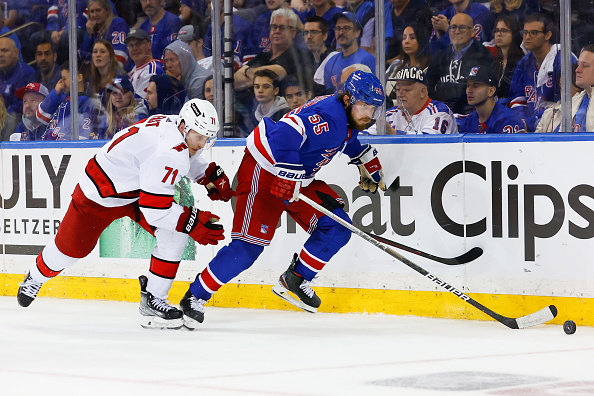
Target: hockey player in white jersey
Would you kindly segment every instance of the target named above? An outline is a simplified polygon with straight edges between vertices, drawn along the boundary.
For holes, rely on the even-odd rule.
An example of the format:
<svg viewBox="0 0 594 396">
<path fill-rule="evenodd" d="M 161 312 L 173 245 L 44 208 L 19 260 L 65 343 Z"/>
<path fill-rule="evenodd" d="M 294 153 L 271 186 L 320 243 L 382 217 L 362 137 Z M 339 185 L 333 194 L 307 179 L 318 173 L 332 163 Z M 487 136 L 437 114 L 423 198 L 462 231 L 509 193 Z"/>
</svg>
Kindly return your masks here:
<svg viewBox="0 0 594 396">
<path fill-rule="evenodd" d="M 447 105 L 442 102 L 429 98 L 426 77 L 422 70 L 415 66 L 402 68 L 396 75 L 395 82 L 396 105 L 386 111 L 386 122 L 387 134 L 453 134 L 458 133 L 455 117 Z M 375 133 L 371 128 L 369 133 Z"/>
<path fill-rule="evenodd" d="M 156 237 L 157 243 L 152 253 L 148 278 L 141 275 L 141 326 L 148 328 L 182 328 L 182 312 L 167 303 L 166 299 L 180 263 L 183 251 L 189 236 L 202 245 L 215 245 L 224 238 L 222 225 L 216 223 L 219 219 L 215 214 L 192 207 L 180 206 L 173 200 L 175 185 L 184 176 L 206 186 L 212 199 L 227 201 L 235 195 L 222 169 L 214 163 L 209 163 L 200 156 L 203 149 L 216 135 L 219 129 L 218 117 L 212 103 L 193 98 L 183 106 L 178 116 L 156 115 L 120 131 L 89 161 L 72 195 L 72 201 L 55 237 L 38 256 L 19 288 L 17 298 L 19 304 L 25 308 L 32 303 L 44 283 L 89 254 L 95 246 L 102 231 L 115 219 L 128 216 Z"/>
</svg>

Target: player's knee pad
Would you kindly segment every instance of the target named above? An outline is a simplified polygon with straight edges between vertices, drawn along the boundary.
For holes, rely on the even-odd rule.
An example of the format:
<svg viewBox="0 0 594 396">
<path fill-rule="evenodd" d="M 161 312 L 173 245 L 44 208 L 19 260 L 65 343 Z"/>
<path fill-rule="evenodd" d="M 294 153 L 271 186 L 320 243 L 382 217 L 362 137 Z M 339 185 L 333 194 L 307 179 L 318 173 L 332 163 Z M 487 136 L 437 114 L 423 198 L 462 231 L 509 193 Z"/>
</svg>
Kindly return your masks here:
<svg viewBox="0 0 594 396">
<path fill-rule="evenodd" d="M 157 242 L 153 251 L 153 256 L 163 260 L 172 261 L 177 261 L 181 260 L 182 255 L 188 240 L 188 236 L 187 234 L 161 228 L 157 228 L 154 233 L 157 240 Z"/>
<path fill-rule="evenodd" d="M 347 244 L 350 239 L 351 235 L 351 231 L 344 227 L 328 216 L 324 216 L 319 219 L 317 226 L 318 229 L 325 234 L 325 237 L 330 239 L 338 246 L 343 246 Z M 347 213 L 341 208 L 336 208 L 332 213 L 336 215 L 350 224 L 352 224 L 351 220 Z"/>
</svg>

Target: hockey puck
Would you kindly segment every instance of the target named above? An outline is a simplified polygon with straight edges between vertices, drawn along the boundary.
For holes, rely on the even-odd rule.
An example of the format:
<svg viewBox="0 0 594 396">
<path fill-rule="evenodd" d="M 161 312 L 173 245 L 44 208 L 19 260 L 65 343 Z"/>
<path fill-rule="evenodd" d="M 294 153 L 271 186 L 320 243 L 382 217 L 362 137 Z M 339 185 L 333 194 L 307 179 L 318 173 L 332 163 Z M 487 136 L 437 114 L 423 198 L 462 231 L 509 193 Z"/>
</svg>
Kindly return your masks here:
<svg viewBox="0 0 594 396">
<path fill-rule="evenodd" d="M 576 326 L 575 322 L 571 320 L 568 320 L 564 322 L 563 329 L 566 334 L 570 335 L 575 333 L 576 331 Z"/>
</svg>

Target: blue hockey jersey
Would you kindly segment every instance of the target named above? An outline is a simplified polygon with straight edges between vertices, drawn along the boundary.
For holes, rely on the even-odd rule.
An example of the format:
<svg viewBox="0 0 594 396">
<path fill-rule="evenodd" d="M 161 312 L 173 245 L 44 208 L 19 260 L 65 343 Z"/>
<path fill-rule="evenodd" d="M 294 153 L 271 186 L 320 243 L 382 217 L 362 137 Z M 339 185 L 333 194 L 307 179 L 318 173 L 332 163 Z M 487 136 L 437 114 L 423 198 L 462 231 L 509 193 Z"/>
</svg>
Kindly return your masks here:
<svg viewBox="0 0 594 396">
<path fill-rule="evenodd" d="M 233 15 L 233 36 L 234 66 L 236 71 L 242 66 L 244 51 L 246 46 L 251 24 L 243 18 L 235 15 Z M 212 56 L 212 40 L 213 36 L 212 29 L 212 25 L 209 25 L 204 40 L 203 52 L 206 57 Z M 224 24 L 221 28 L 221 56 L 224 56 Z"/>
<path fill-rule="evenodd" d="M 139 28 L 146 31 L 151 38 L 153 59 L 162 60 L 163 52 L 168 45 L 175 41 L 178 32 L 182 25 L 182 21 L 175 15 L 165 10 L 165 14 L 163 17 L 156 25 L 152 25 L 149 18 L 148 18 L 141 24 Z"/>
<path fill-rule="evenodd" d="M 247 149 L 261 166 L 270 173 L 276 174 L 275 166 L 285 164 L 292 168 L 299 168 L 305 170 L 304 181 L 305 185 L 312 180 L 321 167 L 329 163 L 336 154 L 343 151 L 352 158 L 363 152 L 363 147 L 357 138 L 359 130 L 349 129 L 347 125 L 347 117 L 343 105 L 336 96 L 321 96 L 288 113 L 276 123 L 265 117 L 247 139 Z"/>
<path fill-rule="evenodd" d="M 106 32 L 101 36 L 94 34 L 93 36 L 89 36 L 88 31 L 86 32 L 82 43 L 80 47 L 80 55 L 81 59 L 89 61 L 91 60 L 92 51 L 92 47 L 96 40 L 100 38 L 109 41 L 112 45 L 118 62 L 123 69 L 128 59 L 128 51 L 125 42 L 127 36 L 129 32 L 129 28 L 125 20 L 119 17 L 114 17 Z"/>
<path fill-rule="evenodd" d="M 325 63 L 324 70 L 324 84 L 326 89 L 326 93 L 329 94 L 336 92 L 340 88 L 342 71 L 348 66 L 355 64 L 363 64 L 370 67 L 372 73 L 375 73 L 375 57 L 368 52 L 361 48 L 359 48 L 356 52 L 344 58 L 342 51 L 333 56 Z"/>
<path fill-rule="evenodd" d="M 523 121 L 514 114 L 514 112 L 503 104 L 497 102 L 489 118 L 483 123 L 479 123 L 478 115 L 476 109 L 462 121 L 460 128 L 460 133 L 516 133 L 525 130 Z"/>
<path fill-rule="evenodd" d="M 494 19 L 493 15 L 488 8 L 481 4 L 472 0 L 463 12 L 473 18 L 474 26 L 476 32 L 474 37 L 481 42 L 488 42 L 493 39 Z M 447 47 L 450 43 L 449 35 L 446 31 L 439 40 L 434 33 L 431 38 L 431 48 L 432 54 L 439 50 Z M 445 15 L 450 21 L 456 13 L 453 5 L 440 12 L 440 14 Z"/>
<path fill-rule="evenodd" d="M 46 98 L 39 105 L 37 112 L 37 119 L 47 126 L 46 130 L 41 140 L 72 140 L 72 133 L 70 121 L 70 114 L 71 110 L 70 103 L 70 96 L 66 93 L 58 94 L 53 89 Z M 95 109 L 90 98 L 83 93 L 79 93 L 78 100 L 78 107 L 79 117 L 78 121 L 79 129 L 78 128 L 79 139 L 90 139 L 92 131 L 92 114 Z"/>
</svg>

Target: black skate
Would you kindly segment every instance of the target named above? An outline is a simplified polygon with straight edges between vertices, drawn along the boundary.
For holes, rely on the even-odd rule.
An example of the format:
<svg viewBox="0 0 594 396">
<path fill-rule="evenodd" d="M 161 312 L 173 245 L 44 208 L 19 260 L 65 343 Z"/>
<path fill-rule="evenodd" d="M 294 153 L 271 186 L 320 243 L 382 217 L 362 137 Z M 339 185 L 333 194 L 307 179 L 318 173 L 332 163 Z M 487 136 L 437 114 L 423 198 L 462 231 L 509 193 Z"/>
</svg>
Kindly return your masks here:
<svg viewBox="0 0 594 396">
<path fill-rule="evenodd" d="M 23 307 L 28 307 L 34 300 L 37 296 L 43 284 L 36 281 L 30 276 L 28 272 L 23 282 L 19 284 L 19 287 L 17 295 L 17 300 L 19 305 Z"/>
<path fill-rule="evenodd" d="M 294 269 L 298 262 L 298 255 L 295 253 L 290 266 L 279 278 L 279 285 L 274 286 L 272 289 L 273 293 L 299 308 L 310 313 L 317 313 L 317 308 L 321 305 L 321 300 L 310 286 L 310 281 L 306 280 L 295 272 Z M 293 293 L 297 298 L 293 297 L 289 292 Z"/>
<path fill-rule="evenodd" d="M 141 319 L 141 325 L 143 328 L 156 329 L 179 329 L 183 326 L 182 319 L 182 312 L 178 309 L 168 304 L 166 300 L 155 297 L 150 293 L 145 290 L 149 279 L 143 275 L 139 277 L 141 289 L 141 298 L 139 311 L 142 316 Z"/>
<path fill-rule="evenodd" d="M 197 299 L 189 289 L 183 297 L 180 302 L 180 307 L 183 313 L 183 322 L 184 326 L 191 330 L 196 329 L 200 323 L 204 322 L 204 305 L 206 301 L 201 299 Z"/>
</svg>

